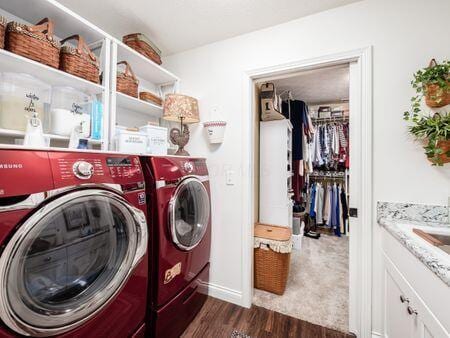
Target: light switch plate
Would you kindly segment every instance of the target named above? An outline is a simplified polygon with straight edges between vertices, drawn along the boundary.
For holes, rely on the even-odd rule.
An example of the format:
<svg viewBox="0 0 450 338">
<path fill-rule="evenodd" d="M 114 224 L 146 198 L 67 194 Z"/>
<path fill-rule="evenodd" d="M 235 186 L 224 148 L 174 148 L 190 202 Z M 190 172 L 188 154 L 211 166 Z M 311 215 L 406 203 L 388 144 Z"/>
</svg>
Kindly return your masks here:
<svg viewBox="0 0 450 338">
<path fill-rule="evenodd" d="M 229 185 L 234 185 L 235 183 L 235 172 L 231 170 L 227 170 L 226 173 L 226 184 Z"/>
</svg>

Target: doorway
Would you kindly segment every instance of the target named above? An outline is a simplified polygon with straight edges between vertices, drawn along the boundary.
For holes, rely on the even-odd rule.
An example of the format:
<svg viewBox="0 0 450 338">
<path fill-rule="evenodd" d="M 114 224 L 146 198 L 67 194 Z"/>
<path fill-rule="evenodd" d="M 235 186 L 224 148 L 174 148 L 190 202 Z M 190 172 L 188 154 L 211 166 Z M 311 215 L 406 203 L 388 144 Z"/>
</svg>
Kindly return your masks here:
<svg viewBox="0 0 450 338">
<path fill-rule="evenodd" d="M 256 115 L 260 115 L 262 121 L 258 123 L 259 131 L 259 141 L 254 152 L 259 152 L 259 163 L 255 161 L 255 167 L 259 167 L 258 183 L 259 199 L 255 206 L 258 210 L 258 223 L 284 226 L 292 232 L 293 249 L 290 254 L 289 272 L 286 286 L 282 295 L 273 293 L 260 283 L 261 275 L 256 273 L 253 304 L 322 326 L 344 332 L 349 332 L 349 239 L 351 234 L 348 207 L 350 195 L 350 169 L 349 152 L 351 145 L 350 134 L 349 93 L 350 63 L 297 72 L 278 77 L 255 80 L 255 86 L 260 89 L 261 106 L 255 103 Z M 277 107 L 267 106 L 266 94 L 274 95 Z M 267 110 L 274 112 L 273 116 L 266 117 Z"/>
<path fill-rule="evenodd" d="M 348 330 L 362 337 L 369 337 L 371 333 L 371 245 L 372 241 L 371 226 L 372 193 L 371 176 L 372 165 L 371 156 L 371 127 L 371 48 L 366 48 L 359 50 L 267 68 L 249 71 L 244 76 L 247 107 L 253 112 L 243 119 L 243 131 L 249 147 L 243 158 L 244 168 L 248 168 L 248 172 L 244 172 L 248 180 L 244 189 L 245 211 L 243 218 L 244 273 L 243 278 L 243 303 L 247 306 L 251 306 L 254 294 L 253 289 L 253 224 L 258 221 L 259 185 L 259 153 L 257 145 L 259 138 L 259 130 L 256 126 L 256 108 L 259 104 L 257 84 L 268 79 L 272 81 L 296 76 L 300 73 L 319 69 L 327 67 L 347 65 L 349 70 L 349 119 L 354 127 L 350 129 L 349 138 L 353 140 L 350 155 L 352 159 L 352 174 L 349 179 L 349 191 L 352 196 L 349 207 L 353 209 L 353 217 L 350 222 L 351 226 L 351 234 L 348 238 L 349 261 L 348 266 Z"/>
</svg>

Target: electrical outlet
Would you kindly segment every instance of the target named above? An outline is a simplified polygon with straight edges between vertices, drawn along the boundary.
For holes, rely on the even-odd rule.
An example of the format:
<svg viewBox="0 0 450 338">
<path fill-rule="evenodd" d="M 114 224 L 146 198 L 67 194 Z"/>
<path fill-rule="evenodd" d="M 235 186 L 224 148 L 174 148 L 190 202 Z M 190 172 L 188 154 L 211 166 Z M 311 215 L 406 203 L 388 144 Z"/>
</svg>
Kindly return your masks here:
<svg viewBox="0 0 450 338">
<path fill-rule="evenodd" d="M 234 185 L 235 183 L 235 172 L 231 170 L 227 170 L 226 173 L 226 184 L 229 185 Z"/>
</svg>

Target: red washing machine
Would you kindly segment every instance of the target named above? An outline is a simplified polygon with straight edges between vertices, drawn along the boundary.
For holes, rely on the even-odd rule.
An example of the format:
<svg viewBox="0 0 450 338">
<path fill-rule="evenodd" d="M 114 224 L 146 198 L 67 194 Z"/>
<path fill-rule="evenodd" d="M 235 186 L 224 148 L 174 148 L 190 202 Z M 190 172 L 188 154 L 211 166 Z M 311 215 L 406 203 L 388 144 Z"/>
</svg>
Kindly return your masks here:
<svg viewBox="0 0 450 338">
<path fill-rule="evenodd" d="M 148 277 L 148 240 L 144 180 L 138 156 L 100 154 L 85 152 L 53 152 L 26 150 L 0 150 L 0 337 L 33 336 L 84 337 L 141 337 L 145 335 Z"/>
<path fill-rule="evenodd" d="M 151 280 L 149 294 L 150 312 L 148 325 L 151 329 L 151 336 L 160 338 L 178 337 L 186 328 L 201 308 L 207 297 L 207 284 L 209 280 L 209 264 L 211 239 L 210 196 L 208 172 L 205 159 L 197 158 L 165 157 L 142 157 L 141 161 L 146 181 L 146 188 L 148 204 L 148 214 L 150 237 L 150 272 Z"/>
</svg>

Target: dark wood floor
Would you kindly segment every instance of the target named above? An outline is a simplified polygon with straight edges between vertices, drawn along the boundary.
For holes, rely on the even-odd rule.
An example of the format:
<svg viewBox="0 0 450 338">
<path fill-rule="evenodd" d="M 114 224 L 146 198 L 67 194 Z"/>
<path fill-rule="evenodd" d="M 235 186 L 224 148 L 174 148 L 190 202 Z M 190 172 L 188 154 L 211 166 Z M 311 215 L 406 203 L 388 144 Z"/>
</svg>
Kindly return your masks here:
<svg viewBox="0 0 450 338">
<path fill-rule="evenodd" d="M 210 297 L 209 297 L 202 309 L 181 337 L 186 338 L 219 338 L 223 337 L 230 338 L 234 329 L 253 338 L 266 337 L 277 337 L 282 338 L 286 337 L 307 338 L 349 338 L 353 336 L 320 326 L 256 306 L 248 309 Z"/>
</svg>

